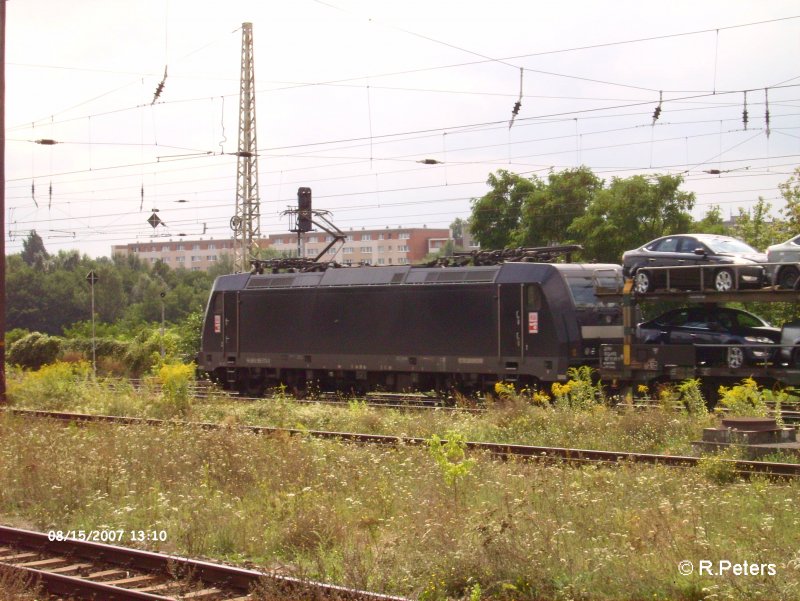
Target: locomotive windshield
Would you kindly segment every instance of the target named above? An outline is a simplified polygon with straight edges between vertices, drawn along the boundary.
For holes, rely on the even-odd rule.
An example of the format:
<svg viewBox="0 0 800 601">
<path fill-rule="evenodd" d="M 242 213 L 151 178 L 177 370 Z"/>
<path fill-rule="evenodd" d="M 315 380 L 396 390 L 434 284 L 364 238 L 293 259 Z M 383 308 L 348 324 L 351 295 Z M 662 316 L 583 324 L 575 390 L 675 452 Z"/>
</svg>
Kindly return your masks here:
<svg viewBox="0 0 800 601">
<path fill-rule="evenodd" d="M 596 286 L 606 289 L 616 289 L 619 284 L 617 274 L 613 274 L 609 272 L 609 274 L 573 273 L 565 274 L 565 278 L 573 298 L 576 308 L 599 307 L 606 308 L 615 308 L 619 306 L 619 303 L 601 298 L 596 295 Z"/>
</svg>

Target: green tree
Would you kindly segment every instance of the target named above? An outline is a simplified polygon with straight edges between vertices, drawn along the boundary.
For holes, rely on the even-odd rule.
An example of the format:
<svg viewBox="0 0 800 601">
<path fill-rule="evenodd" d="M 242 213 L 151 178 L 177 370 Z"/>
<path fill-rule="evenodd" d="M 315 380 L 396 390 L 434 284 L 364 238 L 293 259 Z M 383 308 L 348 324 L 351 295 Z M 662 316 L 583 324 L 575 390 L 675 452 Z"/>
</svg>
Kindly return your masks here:
<svg viewBox="0 0 800 601">
<path fill-rule="evenodd" d="M 459 239 L 463 238 L 469 227 L 469 222 L 461 218 L 457 218 L 450 224 L 450 228 L 451 236 L 455 239 Z"/>
<path fill-rule="evenodd" d="M 30 266 L 37 266 L 42 269 L 49 256 L 44 245 L 42 238 L 37 234 L 35 230 L 31 230 L 28 236 L 23 242 L 23 248 L 21 254 L 22 259 Z"/>
<path fill-rule="evenodd" d="M 770 245 L 783 240 L 788 236 L 784 222 L 776 222 L 771 217 L 771 205 L 759 196 L 758 202 L 750 210 L 741 208 L 732 228 L 732 235 L 744 241 L 759 251 L 763 251 Z"/>
<path fill-rule="evenodd" d="M 550 171 L 546 184 L 536 180 L 534 188 L 524 199 L 521 214 L 521 219 L 512 238 L 513 245 L 533 247 L 568 243 L 568 228 L 574 220 L 584 215 L 592 199 L 603 186 L 603 181 L 596 176 L 586 166 L 557 172 Z"/>
<path fill-rule="evenodd" d="M 786 202 L 786 206 L 781 211 L 788 223 L 788 227 L 791 232 L 789 235 L 800 230 L 800 166 L 795 168 L 793 175 L 785 182 L 778 186 L 781 195 Z"/>
<path fill-rule="evenodd" d="M 724 223 L 720 207 L 716 206 L 712 206 L 708 210 L 703 218 L 699 221 L 695 221 L 691 228 L 692 232 L 725 235 L 729 234 L 728 229 Z"/>
<path fill-rule="evenodd" d="M 683 180 L 682 176 L 660 175 L 650 178 L 639 174 L 625 179 L 614 178 L 609 186 L 597 192 L 584 215 L 574 220 L 568 230 L 585 248 L 584 258 L 604 262 L 619 262 L 623 252 L 660 236 L 687 231 L 692 223 L 691 211 L 695 198 L 693 193 L 681 191 L 679 187 Z"/>
<path fill-rule="evenodd" d="M 480 245 L 486 249 L 499 249 L 513 245 L 514 233 L 520 223 L 523 204 L 527 196 L 543 184 L 536 178 L 530 180 L 504 170 L 500 170 L 495 174 L 490 174 L 486 183 L 492 188 L 487 194 L 472 201 L 471 231 Z"/>
</svg>

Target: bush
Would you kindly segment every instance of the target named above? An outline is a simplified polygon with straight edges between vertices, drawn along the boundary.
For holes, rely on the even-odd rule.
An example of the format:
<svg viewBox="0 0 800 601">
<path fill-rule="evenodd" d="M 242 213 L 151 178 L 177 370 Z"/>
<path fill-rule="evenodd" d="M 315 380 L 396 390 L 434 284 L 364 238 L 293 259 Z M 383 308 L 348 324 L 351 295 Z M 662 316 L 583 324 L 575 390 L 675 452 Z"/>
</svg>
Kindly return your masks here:
<svg viewBox="0 0 800 601">
<path fill-rule="evenodd" d="M 732 417 L 766 417 L 768 414 L 768 409 L 765 398 L 755 381 L 750 378 L 745 378 L 741 384 L 730 388 L 721 386 L 719 390 L 720 396 L 720 404 L 724 407 L 728 409 L 728 415 Z"/>
<path fill-rule="evenodd" d="M 150 329 L 143 329 L 127 347 L 124 358 L 132 377 L 140 377 L 147 372 L 152 370 L 161 362 L 160 353 L 162 342 L 159 328 Z M 175 360 L 177 355 L 178 339 L 174 333 L 166 331 L 163 342 L 167 361 Z"/>
<path fill-rule="evenodd" d="M 43 365 L 55 362 L 61 351 L 61 343 L 60 339 L 38 332 L 33 332 L 13 343 L 9 349 L 8 354 L 8 361 L 23 368 L 34 369 L 40 369 Z"/>
<path fill-rule="evenodd" d="M 45 366 L 34 372 L 25 372 L 21 380 L 9 382 L 9 397 L 16 404 L 21 404 L 45 410 L 61 410 L 74 407 L 79 401 L 86 389 L 91 376 L 91 365 L 85 362 L 71 363 L 56 362 Z"/>
<path fill-rule="evenodd" d="M 602 390 L 593 384 L 593 371 L 588 365 L 576 368 L 569 368 L 567 373 L 571 380 L 563 384 L 554 382 L 551 389 L 555 400 L 556 407 L 583 410 L 593 408 L 602 402 Z"/>
<path fill-rule="evenodd" d="M 160 408 L 164 417 L 170 417 L 176 415 L 186 415 L 190 407 L 190 396 L 189 385 L 194 379 L 195 368 L 194 364 L 164 364 L 158 369 L 157 378 L 161 386 L 161 393 Z"/>
<path fill-rule="evenodd" d="M 15 328 L 6 332 L 5 337 L 6 348 L 10 348 L 14 343 L 21 339 L 30 334 L 30 330 L 23 328 Z"/>
</svg>

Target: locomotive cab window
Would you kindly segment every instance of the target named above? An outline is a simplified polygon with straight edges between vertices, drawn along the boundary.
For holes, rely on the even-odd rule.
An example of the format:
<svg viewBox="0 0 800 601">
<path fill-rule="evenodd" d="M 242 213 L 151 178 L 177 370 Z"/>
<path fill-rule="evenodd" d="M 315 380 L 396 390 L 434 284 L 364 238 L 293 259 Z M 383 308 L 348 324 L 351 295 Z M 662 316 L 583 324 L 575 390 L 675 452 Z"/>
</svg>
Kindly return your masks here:
<svg viewBox="0 0 800 601">
<path fill-rule="evenodd" d="M 595 279 L 603 287 L 612 287 L 616 286 L 616 281 L 612 278 L 593 278 L 592 275 L 588 274 L 570 274 L 565 276 L 569 288 L 576 308 L 599 307 L 616 307 L 618 303 L 599 299 L 595 292 Z"/>
<path fill-rule="evenodd" d="M 541 288 L 537 285 L 529 285 L 531 284 L 525 286 L 525 300 L 526 310 L 531 311 L 537 311 L 541 310 L 542 296 Z"/>
</svg>

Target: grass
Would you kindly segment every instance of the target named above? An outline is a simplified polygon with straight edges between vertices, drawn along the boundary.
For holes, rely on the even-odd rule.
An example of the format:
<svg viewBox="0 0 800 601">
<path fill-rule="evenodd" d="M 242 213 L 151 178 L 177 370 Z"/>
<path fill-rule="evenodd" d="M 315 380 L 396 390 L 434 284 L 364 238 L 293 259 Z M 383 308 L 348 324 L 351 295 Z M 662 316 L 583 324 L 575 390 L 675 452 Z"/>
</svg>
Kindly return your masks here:
<svg viewBox="0 0 800 601">
<path fill-rule="evenodd" d="M 728 482 L 711 477 L 701 469 L 674 470 L 636 465 L 574 468 L 523 462 L 499 462 L 477 455 L 467 464 L 456 450 L 417 447 L 365 448 L 302 437 L 261 437 L 235 430 L 208 432 L 184 427 L 121 427 L 105 424 L 70 426 L 3 416 L 0 420 L 0 514 L 29 521 L 40 529 L 164 529 L 169 535 L 166 543 L 150 543 L 166 551 L 256 563 L 304 577 L 434 601 L 447 598 L 593 600 L 797 599 L 800 585 L 800 556 L 797 545 L 800 517 L 796 509 L 800 483 L 756 479 Z M 676 567 L 681 560 L 775 563 L 776 576 L 680 576 Z"/>
<path fill-rule="evenodd" d="M 702 428 L 716 425 L 716 417 L 706 414 L 694 415 L 667 410 L 620 410 L 598 403 L 585 408 L 575 408 L 557 403 L 542 406 L 530 403 L 523 397 L 512 395 L 488 401 L 486 413 L 477 414 L 461 411 L 409 411 L 371 407 L 356 400 L 341 406 L 299 403 L 280 393 L 260 401 L 245 402 L 218 395 L 202 400 L 186 398 L 187 391 L 162 393 L 153 385 L 146 384 L 138 390 L 120 381 L 94 381 L 79 368 L 48 366 L 37 372 L 11 374 L 9 378 L 9 397 L 15 406 L 31 408 L 148 417 L 178 417 L 189 420 L 396 435 L 428 438 L 449 431 L 475 441 L 495 442 L 679 455 L 692 454 L 691 441 L 701 439 Z"/>
</svg>

